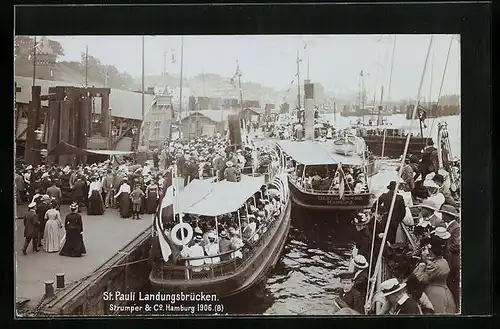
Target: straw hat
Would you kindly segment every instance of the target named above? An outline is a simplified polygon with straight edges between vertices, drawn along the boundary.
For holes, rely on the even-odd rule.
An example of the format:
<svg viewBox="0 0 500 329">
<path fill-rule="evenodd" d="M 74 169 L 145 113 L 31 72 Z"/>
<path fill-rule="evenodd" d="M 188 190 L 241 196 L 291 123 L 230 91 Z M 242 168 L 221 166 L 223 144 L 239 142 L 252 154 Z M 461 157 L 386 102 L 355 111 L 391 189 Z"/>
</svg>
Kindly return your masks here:
<svg viewBox="0 0 500 329">
<path fill-rule="evenodd" d="M 430 232 L 433 234 L 437 237 L 441 238 L 443 240 L 449 239 L 451 236 L 451 235 L 447 230 L 446 228 L 442 227 L 437 227 L 434 231 Z"/>
<path fill-rule="evenodd" d="M 380 285 L 380 289 L 384 297 L 395 293 L 401 290 L 406 287 L 406 283 L 402 282 L 402 283 L 399 282 L 397 278 L 392 278 L 381 283 Z"/>
<path fill-rule="evenodd" d="M 36 203 L 34 202 L 33 202 L 28 205 L 28 209 L 34 209 L 36 207 Z"/>
<path fill-rule="evenodd" d="M 364 269 L 368 267 L 369 265 L 366 259 L 363 255 L 356 255 L 358 256 L 354 257 L 353 262 L 355 266 L 356 267 L 360 269 Z"/>
<path fill-rule="evenodd" d="M 227 167 L 232 167 L 234 165 L 232 161 L 227 161 L 226 164 Z"/>
<path fill-rule="evenodd" d="M 227 238 L 228 237 L 228 233 L 227 232 L 223 230 L 219 235 L 219 237 L 223 238 Z"/>
</svg>

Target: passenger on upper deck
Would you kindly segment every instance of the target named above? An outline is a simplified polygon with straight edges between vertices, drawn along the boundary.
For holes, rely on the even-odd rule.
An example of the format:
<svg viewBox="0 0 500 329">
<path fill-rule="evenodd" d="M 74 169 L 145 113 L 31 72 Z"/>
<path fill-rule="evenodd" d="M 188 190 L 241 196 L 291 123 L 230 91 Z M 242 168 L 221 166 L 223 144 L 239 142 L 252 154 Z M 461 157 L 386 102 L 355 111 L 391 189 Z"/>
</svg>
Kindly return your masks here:
<svg viewBox="0 0 500 329">
<path fill-rule="evenodd" d="M 249 225 L 249 221 L 246 217 L 242 217 L 241 219 L 240 217 L 242 229 L 242 235 L 243 239 L 247 240 L 253 235 L 254 231 L 254 227 Z"/>
<path fill-rule="evenodd" d="M 202 240 L 201 236 L 197 235 L 194 238 L 194 245 L 190 247 L 185 246 L 183 250 L 181 252 L 181 256 L 184 258 L 194 258 L 204 256 L 204 252 L 203 248 L 200 244 Z M 193 271 L 195 272 L 199 272 L 203 269 L 202 265 L 204 265 L 206 261 L 205 259 L 194 259 L 188 261 L 188 265 L 193 266 Z"/>
<path fill-rule="evenodd" d="M 230 252 L 229 251 L 233 249 L 231 249 L 231 241 L 227 232 L 228 231 L 223 230 L 219 235 L 219 249 L 220 253 Z M 226 261 L 230 259 L 232 259 L 231 258 L 230 254 L 225 255 L 221 256 L 221 261 Z"/>
<path fill-rule="evenodd" d="M 236 168 L 233 167 L 234 165 L 232 161 L 229 161 L 225 163 L 227 167 L 224 172 L 224 177 L 227 181 L 232 182 L 236 182 L 237 180 L 237 172 Z"/>
<path fill-rule="evenodd" d="M 212 256 L 217 255 L 220 253 L 219 244 L 216 240 L 216 236 L 213 232 L 209 232 L 207 236 L 208 238 L 208 242 L 204 247 L 205 252 L 207 256 Z M 213 257 L 211 258 L 207 258 L 205 261 L 206 264 L 215 264 L 220 262 L 220 257 Z"/>
</svg>

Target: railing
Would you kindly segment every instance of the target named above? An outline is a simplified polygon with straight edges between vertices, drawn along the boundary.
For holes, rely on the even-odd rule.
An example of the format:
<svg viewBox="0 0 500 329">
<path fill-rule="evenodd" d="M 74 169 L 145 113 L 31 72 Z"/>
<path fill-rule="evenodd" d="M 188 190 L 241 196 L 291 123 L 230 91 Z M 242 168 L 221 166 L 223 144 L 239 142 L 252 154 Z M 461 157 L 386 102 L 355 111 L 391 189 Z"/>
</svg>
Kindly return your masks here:
<svg viewBox="0 0 500 329">
<path fill-rule="evenodd" d="M 286 205 L 280 204 L 280 216 L 277 220 L 271 215 L 272 220 L 268 222 L 263 222 L 250 238 L 244 242 L 242 247 L 215 255 L 184 258 L 178 258 L 178 262 L 184 262 L 185 265 L 178 265 L 166 263 L 154 263 L 152 268 L 154 278 L 165 280 L 196 280 L 211 279 L 226 276 L 234 273 L 249 262 L 262 245 L 268 242 L 273 235 L 279 222 L 283 219 L 283 215 Z M 197 266 L 189 265 L 189 261 L 204 260 L 204 264 Z M 230 256 L 238 251 L 242 253 L 242 258 L 238 257 L 234 257 Z M 259 237 L 257 241 L 252 241 L 258 233 Z M 213 260 L 219 258 L 220 261 L 214 264 Z M 232 259 L 222 260 L 228 257 Z"/>
<path fill-rule="evenodd" d="M 334 195 L 338 195 L 339 194 L 337 191 L 333 190 L 318 190 L 310 188 L 305 188 L 302 183 L 298 182 L 295 178 L 291 177 L 291 182 L 300 190 L 307 193 L 324 194 Z M 370 191 L 368 187 L 362 189 L 359 193 L 355 193 L 354 190 L 347 189 L 344 191 L 344 195 L 353 195 L 370 194 Z"/>
<path fill-rule="evenodd" d="M 248 166 L 243 168 L 240 174 L 242 175 L 246 175 L 254 177 L 259 177 L 263 175 L 266 176 L 266 183 L 271 182 L 274 178 L 278 171 L 278 168 L 272 168 L 270 164 L 264 166 L 263 172 L 260 172 L 261 170 L 256 171 L 256 169 L 260 169 L 262 166 Z M 215 178 L 215 182 L 219 181 L 218 170 L 210 167 L 211 172 L 211 176 L 203 176 L 199 178 L 202 180 L 209 180 Z"/>
</svg>

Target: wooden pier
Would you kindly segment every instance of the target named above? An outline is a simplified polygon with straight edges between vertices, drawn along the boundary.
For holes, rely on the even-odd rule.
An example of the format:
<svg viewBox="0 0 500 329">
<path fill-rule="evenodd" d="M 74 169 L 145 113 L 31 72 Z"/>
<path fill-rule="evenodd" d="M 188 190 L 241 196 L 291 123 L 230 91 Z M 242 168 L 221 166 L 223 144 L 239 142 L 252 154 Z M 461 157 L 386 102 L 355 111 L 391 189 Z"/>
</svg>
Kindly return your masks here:
<svg viewBox="0 0 500 329">
<path fill-rule="evenodd" d="M 124 219 L 120 217 L 117 209 L 107 209 L 102 216 L 88 216 L 84 210 L 82 213 L 84 230 L 83 235 L 87 254 L 77 258 L 61 256 L 57 253 L 48 253 L 42 250 L 34 253 L 30 245 L 25 256 L 22 252 L 24 227 L 22 218 L 15 219 L 15 255 L 16 315 L 21 316 L 86 315 L 100 315 L 109 314 L 108 307 L 102 297 L 104 291 L 118 291 L 123 292 L 134 291 L 147 281 L 149 270 L 147 259 L 150 246 L 152 215 L 143 214 L 140 220 Z M 45 297 L 45 281 L 54 280 L 54 296 Z M 65 288 L 56 288 L 56 277 L 58 273 L 65 273 Z M 21 217 L 27 210 L 27 206 L 19 206 L 15 217 Z M 68 206 L 62 206 L 61 213 L 63 219 L 69 212 Z"/>
</svg>

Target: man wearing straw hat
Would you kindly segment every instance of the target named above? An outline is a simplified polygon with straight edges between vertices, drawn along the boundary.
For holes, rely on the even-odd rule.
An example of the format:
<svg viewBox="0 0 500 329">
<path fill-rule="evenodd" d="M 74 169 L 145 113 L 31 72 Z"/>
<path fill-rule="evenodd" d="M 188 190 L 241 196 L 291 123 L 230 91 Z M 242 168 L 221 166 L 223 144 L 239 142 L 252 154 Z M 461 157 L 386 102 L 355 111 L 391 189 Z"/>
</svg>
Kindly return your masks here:
<svg viewBox="0 0 500 329">
<path fill-rule="evenodd" d="M 28 205 L 28 212 L 24 216 L 23 221 L 25 229 L 24 230 L 24 234 L 25 240 L 22 251 L 23 255 L 27 255 L 26 251 L 31 241 L 32 244 L 33 252 L 39 251 L 38 246 L 38 230 L 39 220 L 35 210 L 37 204 L 33 202 Z"/>
<path fill-rule="evenodd" d="M 400 281 L 396 278 L 392 278 L 385 281 L 380 284 L 380 291 L 378 295 L 385 298 L 388 303 L 384 305 L 382 315 L 388 311 L 392 310 L 390 313 L 394 315 L 418 315 L 422 314 L 421 310 L 417 302 L 407 293 L 406 288 L 406 283 Z M 375 301 L 378 298 L 374 298 Z"/>
<path fill-rule="evenodd" d="M 447 230 L 450 234 L 447 254 L 445 257 L 448 262 L 450 268 L 450 272 L 447 279 L 447 284 L 452 294 L 457 305 L 457 309 L 460 309 L 459 305 L 460 299 L 460 257 L 461 231 L 459 221 L 459 214 L 456 208 L 446 204 L 442 206 L 441 211 L 443 219 L 447 226 Z"/>
</svg>

